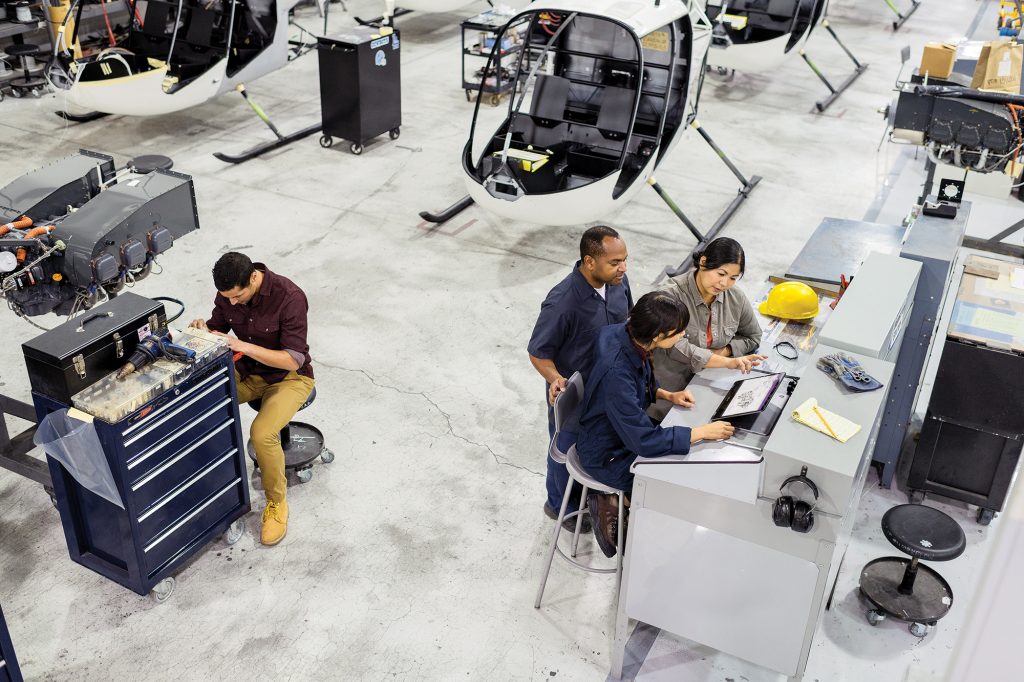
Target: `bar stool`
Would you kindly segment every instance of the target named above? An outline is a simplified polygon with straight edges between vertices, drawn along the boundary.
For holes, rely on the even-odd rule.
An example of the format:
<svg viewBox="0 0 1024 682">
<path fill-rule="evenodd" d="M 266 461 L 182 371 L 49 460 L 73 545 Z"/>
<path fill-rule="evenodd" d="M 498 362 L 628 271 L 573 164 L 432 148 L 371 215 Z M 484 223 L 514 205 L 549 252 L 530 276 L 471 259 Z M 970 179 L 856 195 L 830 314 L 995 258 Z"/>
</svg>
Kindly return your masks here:
<svg viewBox="0 0 1024 682">
<path fill-rule="evenodd" d="M 623 548 L 624 510 L 624 491 L 607 486 L 587 474 L 580 462 L 573 439 L 566 439 L 567 434 L 575 434 L 578 428 L 578 415 L 584 392 L 582 376 L 576 371 L 566 382 L 566 387 L 556 399 L 554 407 L 555 427 L 556 431 L 549 447 L 549 456 L 557 462 L 564 463 L 569 474 L 569 478 L 551 540 L 546 564 L 535 601 L 534 607 L 539 609 L 554 556 L 556 552 L 570 564 L 582 570 L 593 573 L 616 573 L 616 594 L 621 578 Z M 588 490 L 618 495 L 618 528 L 616 542 L 616 568 L 595 568 L 575 560 L 582 523 L 582 515 L 591 513 L 586 503 Z M 565 554 L 558 544 L 564 521 L 576 517 L 576 528 L 572 538 L 571 556 Z M 583 487 L 577 512 L 566 513 L 575 481 Z M 591 521 L 596 527 L 596 518 Z"/>
<path fill-rule="evenodd" d="M 12 95 L 16 97 L 21 97 L 26 94 L 31 94 L 37 97 L 41 96 L 46 85 L 46 81 L 43 77 L 34 76 L 29 72 L 35 68 L 34 59 L 43 53 L 37 45 L 25 43 L 13 45 L 6 48 L 7 54 L 19 60 L 23 75 L 9 81 Z"/>
<path fill-rule="evenodd" d="M 293 470 L 300 482 L 305 483 L 311 480 L 313 473 L 312 469 L 313 463 L 318 457 L 325 463 L 333 462 L 335 454 L 325 446 L 324 437 L 319 429 L 307 423 L 291 421 L 280 432 L 281 445 L 284 452 L 286 471 Z M 259 468 L 254 445 L 250 439 L 247 443 L 247 451 L 257 470 Z M 316 395 L 316 388 L 314 387 L 304 403 L 299 408 L 299 412 L 314 402 Z M 258 399 L 247 404 L 258 412 L 263 402 Z"/>
<path fill-rule="evenodd" d="M 909 623 L 910 632 L 917 637 L 924 637 L 937 621 L 946 615 L 952 606 L 953 594 L 949 585 L 938 573 L 929 567 L 918 563 L 921 559 L 932 561 L 949 561 L 963 554 L 966 544 L 964 532 L 957 522 L 943 512 L 933 508 L 915 504 L 903 504 L 888 510 L 881 521 L 882 531 L 891 544 L 911 557 L 910 561 L 902 557 L 882 557 L 869 562 L 862 571 L 860 581 L 860 593 L 872 607 L 866 614 L 869 624 L 875 626 L 888 616 Z"/>
</svg>

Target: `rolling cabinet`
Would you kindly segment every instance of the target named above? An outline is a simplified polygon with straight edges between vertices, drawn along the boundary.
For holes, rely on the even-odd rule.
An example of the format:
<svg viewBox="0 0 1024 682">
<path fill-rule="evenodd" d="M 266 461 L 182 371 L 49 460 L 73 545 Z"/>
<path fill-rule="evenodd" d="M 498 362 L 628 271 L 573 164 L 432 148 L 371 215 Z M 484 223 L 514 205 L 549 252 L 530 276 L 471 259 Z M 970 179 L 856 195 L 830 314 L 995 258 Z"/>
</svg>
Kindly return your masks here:
<svg viewBox="0 0 1024 682">
<path fill-rule="evenodd" d="M 523 32 L 503 35 L 496 56 L 497 67 L 493 66 L 490 59 L 495 43 L 511 15 L 488 11 L 461 22 L 462 46 L 462 85 L 468 101 L 472 101 L 474 94 L 481 89 L 490 105 L 497 106 L 503 94 L 510 92 L 515 85 L 517 64 L 523 47 Z"/>
<path fill-rule="evenodd" d="M 173 573 L 193 555 L 224 532 L 229 543 L 241 537 L 241 525 L 234 523 L 251 509 L 231 354 L 226 352 L 181 383 L 153 399 L 115 424 L 95 419 L 96 430 L 125 508 L 120 508 L 82 486 L 54 459 L 47 457 L 71 559 L 144 596 L 152 589 L 159 602 L 167 598 L 174 586 Z M 33 398 L 39 419 L 67 405 L 35 392 Z"/>
</svg>

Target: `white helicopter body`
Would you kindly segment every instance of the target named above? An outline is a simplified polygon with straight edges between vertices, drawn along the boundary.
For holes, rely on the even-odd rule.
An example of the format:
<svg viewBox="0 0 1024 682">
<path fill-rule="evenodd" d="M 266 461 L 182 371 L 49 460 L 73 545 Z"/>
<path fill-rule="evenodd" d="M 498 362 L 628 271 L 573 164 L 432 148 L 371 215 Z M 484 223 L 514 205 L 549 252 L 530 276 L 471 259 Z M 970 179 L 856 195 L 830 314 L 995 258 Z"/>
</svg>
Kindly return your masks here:
<svg viewBox="0 0 1024 682">
<path fill-rule="evenodd" d="M 511 51 L 526 55 L 516 71 L 527 78 L 517 78 L 504 120 L 495 130 L 480 121 L 487 86 L 486 74 L 463 159 L 466 185 L 474 202 L 508 219 L 552 225 L 580 224 L 604 218 L 630 200 L 644 186 L 662 159 L 672 150 L 695 115 L 696 99 L 713 28 L 703 11 L 703 0 L 538 0 L 513 18 L 495 42 L 505 54 L 492 53 L 490 68 Z M 526 171 L 531 162 L 532 154 L 540 154 L 539 169 Z"/>
<path fill-rule="evenodd" d="M 720 68 L 751 72 L 763 72 L 777 68 L 791 53 L 798 52 L 801 45 L 805 43 L 826 9 L 828 0 L 705 0 L 708 16 L 717 23 L 715 38 L 708 56 L 709 64 Z"/>
</svg>

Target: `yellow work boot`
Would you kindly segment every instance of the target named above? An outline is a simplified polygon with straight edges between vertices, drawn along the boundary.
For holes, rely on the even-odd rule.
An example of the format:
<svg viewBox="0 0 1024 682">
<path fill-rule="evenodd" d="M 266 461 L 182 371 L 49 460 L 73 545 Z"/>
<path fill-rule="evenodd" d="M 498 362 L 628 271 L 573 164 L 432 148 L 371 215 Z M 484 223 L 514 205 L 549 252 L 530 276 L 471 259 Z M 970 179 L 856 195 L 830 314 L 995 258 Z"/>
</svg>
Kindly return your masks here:
<svg viewBox="0 0 1024 682">
<path fill-rule="evenodd" d="M 287 502 L 280 502 L 268 501 L 262 517 L 261 544 L 271 546 L 278 544 L 285 536 L 287 530 L 288 510 Z"/>
</svg>

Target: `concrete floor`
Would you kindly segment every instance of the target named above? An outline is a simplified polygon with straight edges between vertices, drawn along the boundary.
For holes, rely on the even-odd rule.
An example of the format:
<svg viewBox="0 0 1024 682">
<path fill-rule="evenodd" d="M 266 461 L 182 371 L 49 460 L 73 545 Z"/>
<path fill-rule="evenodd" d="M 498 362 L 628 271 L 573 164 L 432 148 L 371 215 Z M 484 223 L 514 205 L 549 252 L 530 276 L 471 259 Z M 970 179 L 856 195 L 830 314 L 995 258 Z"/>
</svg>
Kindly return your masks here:
<svg viewBox="0 0 1024 682">
<path fill-rule="evenodd" d="M 231 548 L 215 542 L 179 573 L 175 594 L 164 604 L 140 597 L 69 561 L 57 514 L 39 486 L 0 471 L 0 599 L 27 679 L 281 680 L 599 680 L 606 677 L 613 616 L 612 580 L 554 567 L 542 610 L 531 607 L 551 523 L 541 513 L 546 430 L 540 380 L 527 361 L 525 347 L 542 298 L 573 264 L 582 227 L 552 228 L 502 221 L 474 207 L 442 229 L 428 230 L 416 212 L 443 207 L 464 194 L 459 159 L 472 110 L 459 87 L 459 15 L 410 15 L 402 20 L 404 122 L 398 142 L 382 139 L 356 158 L 339 145 L 324 151 L 313 137 L 240 166 L 224 165 L 211 152 L 242 150 L 270 135 L 238 98 L 227 96 L 179 114 L 152 119 L 114 118 L 76 126 L 55 117 L 59 96 L 0 103 L 0 184 L 82 147 L 116 154 L 119 161 L 144 153 L 164 153 L 195 180 L 202 230 L 182 239 L 161 260 L 165 273 L 137 284 L 136 293 L 183 298 L 190 318 L 206 314 L 214 296 L 208 270 L 220 251 L 242 250 L 301 284 L 309 295 L 319 400 L 302 415 L 322 428 L 338 460 L 316 469 L 312 483 L 290 487 L 290 534 L 278 548 L 258 545 L 259 513 L 249 516 L 245 537 Z M 889 168 L 901 151 L 886 145 L 876 152 L 885 125 L 877 110 L 889 101 L 902 45 L 911 44 L 916 59 L 924 42 L 962 34 L 982 7 L 976 2 L 927 2 L 896 35 L 882 1 L 833 1 L 832 23 L 870 70 L 824 115 L 809 113 L 824 89 L 796 56 L 772 74 L 739 74 L 728 84 L 709 79 L 700 108 L 702 123 L 744 171 L 766 177 L 726 231 L 748 249 L 747 291 L 789 264 L 822 217 L 860 218 L 892 180 Z M 832 610 L 817 635 L 806 680 L 898 682 L 911 666 L 943 667 L 965 609 L 956 609 L 929 638 L 919 641 L 892 623 L 869 630 L 854 596 L 857 572 L 866 559 L 892 551 L 877 529 L 884 508 L 905 498 L 870 483 Z M 665 266 L 678 264 L 693 246 L 691 238 L 653 192 L 645 192 L 607 221 L 621 231 L 630 250 L 630 277 L 637 295 L 651 288 Z M 734 179 L 699 138 L 690 134 L 664 164 L 657 178 L 699 225 L 708 226 L 735 193 Z M 641 680 L 776 680 L 778 676 L 706 649 L 653 632 L 647 661 L 632 670 Z M 317 59 L 312 54 L 248 88 L 284 131 L 298 129 L 318 119 Z M 39 331 L 9 315 L 0 330 L 0 391 L 27 400 L 29 390 L 19 346 Z M 969 552 L 942 570 L 965 604 L 985 551 L 985 535 L 965 509 L 946 507 L 968 528 Z M 807 48 L 831 78 L 843 79 L 847 57 L 819 30 Z M 377 12 L 377 2 L 354 0 L 330 19 L 336 28 Z M 308 7 L 298 19 L 312 28 L 320 21 Z"/>
</svg>

